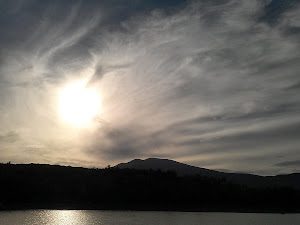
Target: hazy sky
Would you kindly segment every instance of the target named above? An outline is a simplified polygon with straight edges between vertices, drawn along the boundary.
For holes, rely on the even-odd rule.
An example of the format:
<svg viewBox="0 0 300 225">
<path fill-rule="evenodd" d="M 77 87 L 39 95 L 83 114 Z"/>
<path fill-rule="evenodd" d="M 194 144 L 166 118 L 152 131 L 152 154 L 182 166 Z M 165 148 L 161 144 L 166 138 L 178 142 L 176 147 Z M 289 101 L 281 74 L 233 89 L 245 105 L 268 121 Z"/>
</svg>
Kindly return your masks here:
<svg viewBox="0 0 300 225">
<path fill-rule="evenodd" d="M 144 1 L 109 0 L 105 1 L 20 1 L 0 0 L 0 161 L 16 163 L 44 163 L 91 167 L 104 167 L 137 158 L 159 157 L 171 159 L 201 167 L 229 171 L 248 172 L 265 175 L 283 173 L 300 172 L 300 5 L 298 0 L 258 0 Z M 87 127 L 75 127 L 62 120 L 58 107 L 61 90 L 79 80 L 88 80 L 88 86 L 96 89 L 101 97 L 102 106 L 100 114 Z"/>
</svg>

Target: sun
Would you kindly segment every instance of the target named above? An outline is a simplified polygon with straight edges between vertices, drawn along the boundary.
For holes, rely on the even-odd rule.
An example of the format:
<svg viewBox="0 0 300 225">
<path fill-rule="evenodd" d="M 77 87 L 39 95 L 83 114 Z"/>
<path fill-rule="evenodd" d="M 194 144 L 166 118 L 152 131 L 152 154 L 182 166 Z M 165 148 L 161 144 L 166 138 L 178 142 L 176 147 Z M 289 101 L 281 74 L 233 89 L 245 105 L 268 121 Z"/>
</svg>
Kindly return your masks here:
<svg viewBox="0 0 300 225">
<path fill-rule="evenodd" d="M 59 112 L 63 120 L 74 126 L 79 127 L 86 126 L 90 123 L 92 119 L 100 113 L 101 106 L 101 102 L 99 94 L 95 88 L 86 87 L 86 83 L 82 83 L 74 83 L 62 89 L 59 96 Z"/>
</svg>

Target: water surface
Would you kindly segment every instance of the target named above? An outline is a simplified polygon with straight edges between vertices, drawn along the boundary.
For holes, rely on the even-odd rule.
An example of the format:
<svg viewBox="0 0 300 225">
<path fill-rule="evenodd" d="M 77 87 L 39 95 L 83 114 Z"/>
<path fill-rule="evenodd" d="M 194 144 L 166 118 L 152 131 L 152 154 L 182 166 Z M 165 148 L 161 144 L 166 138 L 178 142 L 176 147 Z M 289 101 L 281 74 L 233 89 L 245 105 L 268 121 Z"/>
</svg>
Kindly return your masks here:
<svg viewBox="0 0 300 225">
<path fill-rule="evenodd" d="M 300 214 L 268 214 L 246 213 L 212 213 L 190 212 L 151 212 L 129 211 L 112 211 L 90 210 L 27 210 L 25 211 L 4 211 L 0 212 L 0 224 L 11 225 L 9 224 L 16 225 L 20 224 L 29 225 L 42 225 L 47 224 L 56 225 L 79 224 L 112 225 L 171 225 L 241 225 L 293 225 L 300 224 Z"/>
</svg>

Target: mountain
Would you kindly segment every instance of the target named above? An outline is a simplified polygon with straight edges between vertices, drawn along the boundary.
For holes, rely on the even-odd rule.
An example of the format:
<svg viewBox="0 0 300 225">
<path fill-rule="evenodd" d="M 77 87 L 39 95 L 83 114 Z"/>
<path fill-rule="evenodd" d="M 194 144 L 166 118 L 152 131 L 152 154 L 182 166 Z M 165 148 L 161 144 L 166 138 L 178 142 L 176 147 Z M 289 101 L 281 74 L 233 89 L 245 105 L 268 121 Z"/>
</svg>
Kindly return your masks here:
<svg viewBox="0 0 300 225">
<path fill-rule="evenodd" d="M 0 163 L 0 176 L 1 180 L 0 191 L 1 195 L 0 202 L 0 210 L 49 209 L 94 209 L 121 210 L 198 211 L 233 212 L 300 212 L 300 190 L 277 187 L 252 188 L 235 184 L 222 179 L 205 176 L 198 176 L 196 170 L 221 177 L 225 175 L 231 178 L 230 174 L 193 167 L 170 160 L 149 159 L 147 160 L 135 160 L 127 164 L 120 164 L 124 169 L 109 167 L 103 169 L 87 168 L 42 164 L 6 164 Z M 273 182 L 283 178 L 289 181 L 293 181 L 299 177 L 296 173 L 285 176 L 275 176 Z M 258 179 L 264 180 L 268 178 L 251 175 L 243 175 L 246 181 Z M 179 176 L 174 172 L 163 172 L 157 168 L 165 169 L 172 168 L 183 173 Z M 137 163 L 140 169 L 125 169 L 129 165 L 133 168 Z M 147 167 L 156 168 L 151 170 L 140 170 Z M 188 174 L 192 174 L 192 170 L 196 175 L 184 176 Z"/>
<path fill-rule="evenodd" d="M 253 188 L 260 188 L 267 187 L 265 188 L 276 187 L 282 187 L 286 186 L 295 188 L 300 190 L 300 174 L 298 173 L 284 175 L 268 176 L 262 176 L 250 174 L 236 173 L 229 173 L 221 172 L 193 166 L 167 159 L 151 158 L 143 160 L 139 159 L 135 159 L 127 163 L 121 163 L 115 166 L 116 167 L 122 169 L 128 168 L 133 169 L 148 170 L 148 169 L 165 171 L 175 171 L 178 176 L 190 176 L 197 175 L 220 179 L 225 179 L 230 182 L 236 184 L 244 185 Z"/>
<path fill-rule="evenodd" d="M 199 174 L 205 176 L 211 176 L 215 177 L 223 173 L 221 172 L 193 166 L 167 159 L 149 158 L 144 160 L 139 159 L 135 159 L 127 163 L 121 163 L 117 165 L 116 166 L 116 167 L 121 169 L 125 168 L 136 169 L 147 169 L 160 170 L 165 172 L 168 171 L 174 171 L 180 176 L 192 175 Z"/>
</svg>

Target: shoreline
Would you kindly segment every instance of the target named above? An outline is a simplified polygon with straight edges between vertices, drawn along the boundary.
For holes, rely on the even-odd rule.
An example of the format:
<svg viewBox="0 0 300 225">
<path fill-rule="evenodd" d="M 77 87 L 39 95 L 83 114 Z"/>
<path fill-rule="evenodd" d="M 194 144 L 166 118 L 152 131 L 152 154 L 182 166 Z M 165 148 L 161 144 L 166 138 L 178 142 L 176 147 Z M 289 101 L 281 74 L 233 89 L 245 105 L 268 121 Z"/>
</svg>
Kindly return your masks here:
<svg viewBox="0 0 300 225">
<path fill-rule="evenodd" d="M 138 208 L 139 207 L 105 207 L 97 205 L 87 205 L 81 206 L 77 204 L 63 204 L 47 205 L 49 206 L 44 205 L 25 204 L 13 205 L 1 206 L 0 211 L 19 211 L 42 210 L 83 210 L 116 211 L 134 211 L 147 212 L 145 211 L 154 212 L 187 212 L 220 213 L 252 213 L 275 214 L 300 214 L 300 209 L 270 209 L 261 209 L 239 208 L 241 209 L 234 208 L 222 209 L 217 207 L 215 208 L 199 208 L 181 208 L 151 207 L 147 207 L 143 206 Z"/>
</svg>

